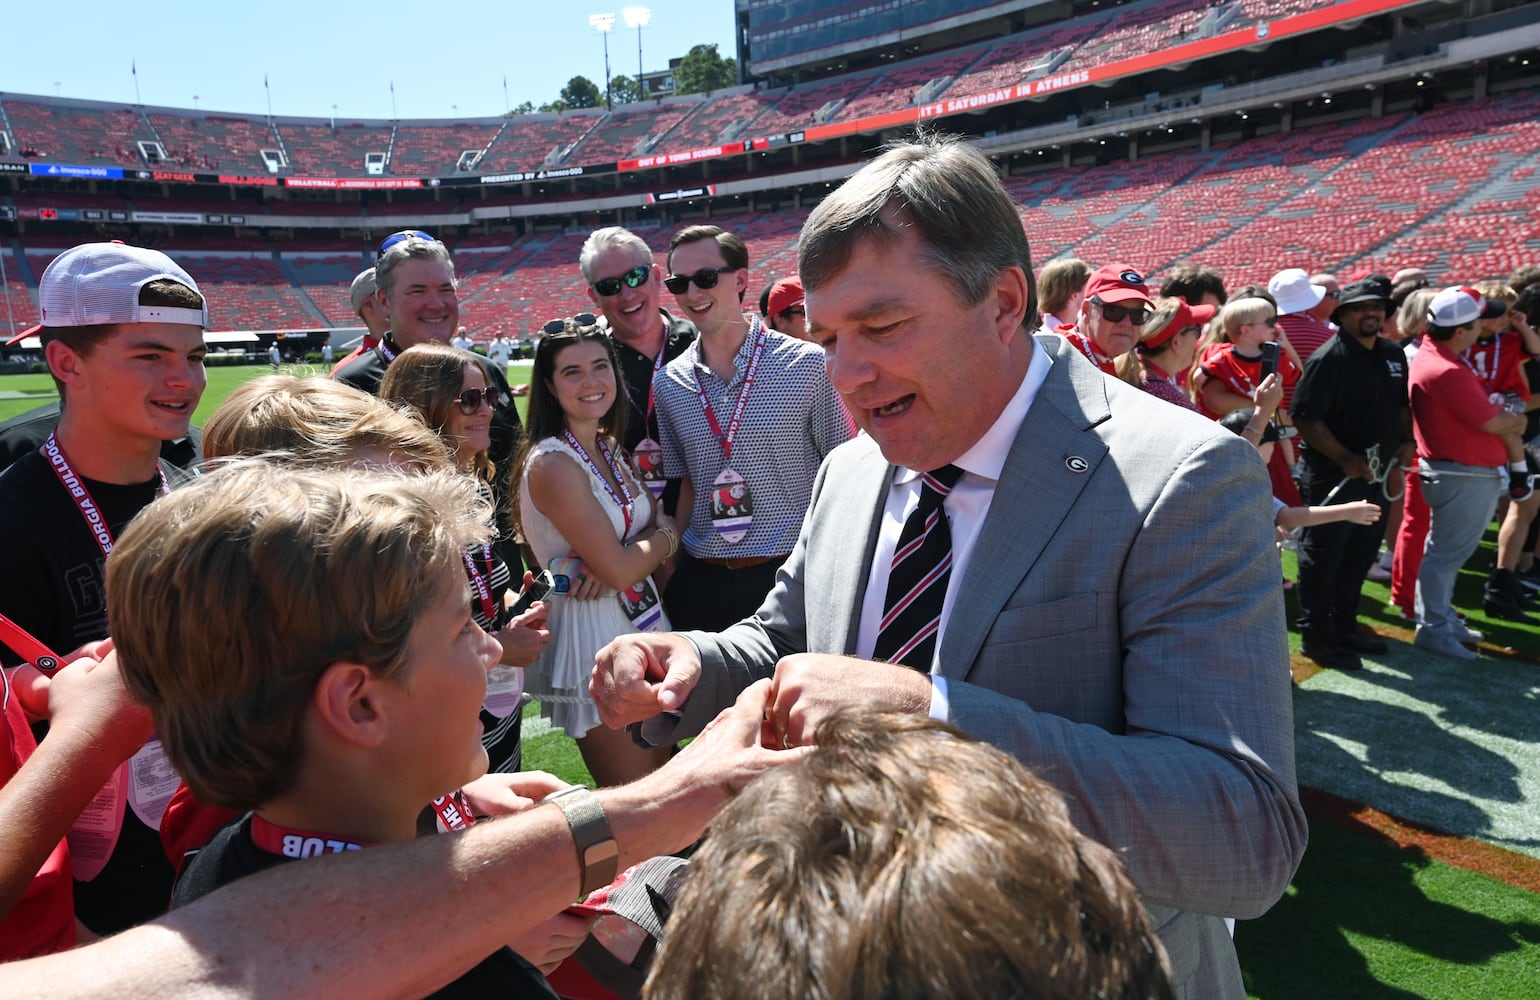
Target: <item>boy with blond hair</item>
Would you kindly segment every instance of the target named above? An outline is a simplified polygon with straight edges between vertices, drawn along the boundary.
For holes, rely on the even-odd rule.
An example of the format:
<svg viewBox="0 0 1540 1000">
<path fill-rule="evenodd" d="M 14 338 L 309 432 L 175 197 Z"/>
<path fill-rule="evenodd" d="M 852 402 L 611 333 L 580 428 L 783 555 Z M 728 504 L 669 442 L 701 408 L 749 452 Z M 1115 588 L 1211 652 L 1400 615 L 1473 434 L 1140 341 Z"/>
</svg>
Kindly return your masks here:
<svg viewBox="0 0 1540 1000">
<path fill-rule="evenodd" d="M 449 472 L 409 475 L 393 471 L 296 469 L 253 460 L 222 469 L 150 506 L 126 533 L 108 563 L 107 586 L 112 628 L 128 687 L 151 711 L 169 756 L 199 800 L 245 812 L 185 866 L 172 902 L 184 904 L 242 876 L 288 861 L 416 837 L 423 803 L 433 802 L 441 824 L 455 830 L 473 822 L 452 792 L 487 769 L 478 711 L 500 647 L 473 622 L 460 554 L 483 539 L 489 515 L 469 478 Z M 517 996 L 553 996 L 534 966 L 502 947 L 450 987 Z"/>
</svg>

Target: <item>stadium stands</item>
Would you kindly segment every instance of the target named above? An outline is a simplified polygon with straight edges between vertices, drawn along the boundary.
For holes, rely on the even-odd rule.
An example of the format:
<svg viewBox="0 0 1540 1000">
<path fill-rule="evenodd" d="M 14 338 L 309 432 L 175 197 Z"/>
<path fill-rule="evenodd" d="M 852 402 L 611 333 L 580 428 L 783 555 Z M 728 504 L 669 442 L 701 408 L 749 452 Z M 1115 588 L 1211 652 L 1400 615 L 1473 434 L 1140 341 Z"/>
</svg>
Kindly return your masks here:
<svg viewBox="0 0 1540 1000">
<path fill-rule="evenodd" d="M 275 128 L 284 141 L 290 165 L 296 173 L 327 177 L 334 176 L 361 176 L 368 172 L 365 167 L 367 154 L 377 154 L 382 157 L 380 173 L 383 169 L 383 158 L 390 152 L 394 129 L 354 123 L 334 127 L 329 124 L 306 125 L 283 123 Z"/>
<path fill-rule="evenodd" d="M 266 121 L 223 115 L 170 114 L 151 112 L 146 117 L 160 137 L 171 163 L 188 168 L 234 174 L 262 175 L 269 172 L 259 151 L 265 149 L 279 150 L 280 143 Z"/>
<path fill-rule="evenodd" d="M 388 170 L 392 174 L 404 176 L 448 176 L 456 172 L 462 153 L 473 150 L 479 155 L 498 134 L 498 125 L 468 122 L 447 126 L 416 126 L 403 124 L 397 128 Z"/>
</svg>

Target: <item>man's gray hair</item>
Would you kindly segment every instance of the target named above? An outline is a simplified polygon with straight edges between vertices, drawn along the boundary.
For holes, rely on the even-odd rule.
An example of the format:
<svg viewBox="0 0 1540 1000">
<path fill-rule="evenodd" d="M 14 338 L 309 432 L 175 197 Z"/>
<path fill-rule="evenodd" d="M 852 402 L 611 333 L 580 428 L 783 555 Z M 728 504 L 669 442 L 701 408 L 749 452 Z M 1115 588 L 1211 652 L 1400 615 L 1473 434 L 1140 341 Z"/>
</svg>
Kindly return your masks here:
<svg viewBox="0 0 1540 1000">
<path fill-rule="evenodd" d="M 953 280 L 959 300 L 974 306 L 984 299 L 998 276 L 1009 267 L 1020 267 L 1025 273 L 1029 299 L 1023 326 L 1030 330 L 1037 324 L 1037 297 L 1028 242 L 1019 214 L 988 159 L 957 137 L 923 135 L 912 141 L 893 144 L 883 154 L 850 177 L 812 212 L 802 231 L 798 246 L 798 271 L 809 292 L 843 273 L 856 249 L 866 240 L 892 242 L 902 234 L 882 213 L 892 203 L 902 224 L 914 226 L 925 245 L 924 258 L 931 268 Z"/>
<path fill-rule="evenodd" d="M 648 263 L 654 262 L 651 249 L 643 239 L 624 227 L 614 226 L 595 230 L 585 241 L 580 250 L 579 265 L 585 281 L 590 284 L 604 276 L 593 274 L 593 263 L 599 255 L 608 250 L 618 248 L 635 250 L 647 258 Z"/>
<path fill-rule="evenodd" d="M 409 237 L 391 246 L 378 260 L 375 266 L 375 278 L 378 289 L 388 297 L 394 285 L 394 270 L 406 260 L 433 260 L 447 264 L 452 282 L 455 278 L 453 261 L 446 246 L 437 240 L 426 240 L 415 237 Z"/>
</svg>

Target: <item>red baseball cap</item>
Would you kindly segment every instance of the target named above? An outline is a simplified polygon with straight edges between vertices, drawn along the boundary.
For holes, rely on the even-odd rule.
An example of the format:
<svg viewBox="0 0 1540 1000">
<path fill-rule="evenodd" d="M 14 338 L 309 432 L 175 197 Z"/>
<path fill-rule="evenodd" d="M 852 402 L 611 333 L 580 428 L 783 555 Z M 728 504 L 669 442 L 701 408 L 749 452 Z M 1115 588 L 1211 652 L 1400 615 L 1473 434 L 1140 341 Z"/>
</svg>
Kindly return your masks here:
<svg viewBox="0 0 1540 1000">
<path fill-rule="evenodd" d="M 773 286 L 768 299 L 767 309 L 770 316 L 777 316 L 789 309 L 803 305 L 804 301 L 804 290 L 799 276 L 792 275 L 776 282 Z"/>
<path fill-rule="evenodd" d="M 1153 326 L 1166 314 L 1164 310 L 1158 311 L 1146 327 L 1147 332 L 1141 339 L 1141 344 L 1152 349 L 1165 343 L 1181 330 L 1189 326 L 1202 326 L 1208 323 L 1216 313 L 1216 307 L 1209 305 L 1193 306 L 1178 298 L 1176 308 L 1161 326 Z"/>
<path fill-rule="evenodd" d="M 1084 289 L 1084 297 L 1088 299 L 1095 298 L 1104 303 L 1110 304 L 1128 301 L 1139 301 L 1152 306 L 1153 301 L 1142 274 L 1125 263 L 1115 262 L 1103 266 L 1092 273 Z"/>
</svg>

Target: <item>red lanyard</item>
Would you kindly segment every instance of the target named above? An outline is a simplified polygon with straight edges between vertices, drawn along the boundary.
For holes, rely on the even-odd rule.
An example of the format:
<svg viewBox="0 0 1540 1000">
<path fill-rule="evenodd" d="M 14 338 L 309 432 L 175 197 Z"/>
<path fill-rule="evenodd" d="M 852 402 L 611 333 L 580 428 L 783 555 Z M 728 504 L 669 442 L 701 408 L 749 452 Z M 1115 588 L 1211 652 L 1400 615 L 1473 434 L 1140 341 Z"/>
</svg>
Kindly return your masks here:
<svg viewBox="0 0 1540 1000">
<path fill-rule="evenodd" d="M 490 627 L 495 627 L 497 622 L 497 605 L 492 592 L 491 579 L 494 571 L 492 548 L 489 541 L 481 545 L 485 574 L 478 569 L 469 549 L 463 553 L 463 558 L 479 602 Z"/>
<path fill-rule="evenodd" d="M 448 832 L 460 832 L 476 824 L 471 810 L 461 791 L 456 791 L 447 796 L 437 798 L 430 804 L 442 826 Z"/>
<path fill-rule="evenodd" d="M 725 435 L 718 421 L 701 382 L 698 370 L 693 365 L 691 369 L 697 395 L 713 435 L 722 449 L 725 460 L 730 461 L 732 445 L 736 437 L 767 341 L 763 327 L 758 317 L 753 317 L 750 334 L 755 340 L 744 381 Z M 699 340 L 694 347 L 699 354 Z"/>
<path fill-rule="evenodd" d="M 0 641 L 43 673 L 48 674 L 57 669 L 61 664 L 62 660 L 45 645 L 20 626 L 0 613 Z"/>
<path fill-rule="evenodd" d="M 332 837 L 318 833 L 278 826 L 253 813 L 250 826 L 252 840 L 255 846 L 264 852 L 292 859 L 302 859 L 361 850 L 373 844 L 369 842 Z"/>
<path fill-rule="evenodd" d="M 110 554 L 114 545 L 114 539 L 105 517 L 85 486 L 83 480 L 76 474 L 56 440 L 56 434 L 51 433 L 42 448 L 44 455 L 61 484 L 76 502 L 78 510 L 105 557 Z M 170 486 L 164 471 L 157 465 L 162 493 L 170 493 Z"/>
<path fill-rule="evenodd" d="M 619 493 L 606 479 L 596 464 L 570 430 L 565 430 L 564 435 L 568 444 L 582 459 L 603 485 L 606 491 L 619 508 L 623 516 L 624 526 L 623 538 L 629 537 L 634 512 L 634 498 L 625 477 L 617 466 L 612 453 L 604 439 L 599 437 L 596 443 L 602 457 L 619 486 Z"/>
</svg>

